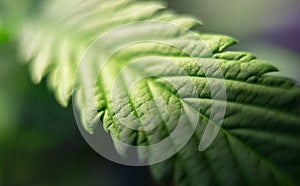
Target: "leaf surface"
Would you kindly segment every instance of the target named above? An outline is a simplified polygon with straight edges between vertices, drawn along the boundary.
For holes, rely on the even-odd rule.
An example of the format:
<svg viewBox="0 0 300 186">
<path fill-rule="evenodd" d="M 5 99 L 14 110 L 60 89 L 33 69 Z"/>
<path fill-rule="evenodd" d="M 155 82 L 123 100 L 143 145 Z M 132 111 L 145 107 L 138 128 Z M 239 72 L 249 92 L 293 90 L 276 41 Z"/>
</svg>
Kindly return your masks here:
<svg viewBox="0 0 300 186">
<path fill-rule="evenodd" d="M 166 143 L 169 149 L 181 149 L 178 153 L 166 161 L 152 166 L 154 176 L 159 180 L 167 182 L 171 179 L 180 185 L 296 185 L 300 183 L 299 155 L 300 149 L 299 141 L 300 117 L 299 103 L 300 91 L 291 80 L 266 74 L 278 70 L 272 65 L 257 59 L 250 53 L 224 50 L 237 42 L 228 36 L 201 33 L 192 29 L 200 24 L 196 19 L 186 16 L 179 16 L 168 10 L 162 2 L 123 0 L 118 1 L 98 0 L 85 1 L 81 0 L 62 0 L 48 2 L 39 15 L 29 20 L 20 35 L 20 48 L 24 57 L 29 64 L 33 81 L 39 83 L 47 74 L 50 87 L 61 105 L 67 106 L 74 89 L 76 87 L 76 102 L 85 129 L 92 134 L 99 120 L 103 121 L 104 128 L 116 139 L 131 145 L 142 146 L 150 146 L 169 138 L 181 123 L 183 127 L 179 134 Z M 105 40 L 91 58 L 85 58 L 88 49 L 100 37 L 120 28 L 130 28 L 128 32 L 120 35 L 112 32 L 109 40 Z M 219 129 L 215 140 L 203 151 L 199 151 L 203 137 L 215 133 L 208 130 Z M 141 151 L 149 158 L 163 152 L 156 149 L 151 149 L 147 152 Z M 215 108 L 227 108 L 223 118 L 221 112 L 215 112 Z M 153 21 L 152 25 L 142 26 L 145 21 Z M 183 147 L 181 143 L 186 137 L 188 143 Z M 87 64 L 80 64 L 84 58 L 89 60 Z M 117 146 L 119 152 L 124 152 L 123 147 Z M 222 93 L 225 84 L 226 98 Z M 157 25 L 158 22 L 166 23 L 161 26 Z M 164 27 L 169 24 L 177 26 Z"/>
</svg>

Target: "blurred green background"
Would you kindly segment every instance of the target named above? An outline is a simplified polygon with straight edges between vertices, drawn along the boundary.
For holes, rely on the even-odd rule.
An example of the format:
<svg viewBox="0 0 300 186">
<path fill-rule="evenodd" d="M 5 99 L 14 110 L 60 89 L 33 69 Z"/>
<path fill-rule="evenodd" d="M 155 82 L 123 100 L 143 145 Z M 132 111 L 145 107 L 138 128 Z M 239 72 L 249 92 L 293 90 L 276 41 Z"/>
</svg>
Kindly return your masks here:
<svg viewBox="0 0 300 186">
<path fill-rule="evenodd" d="M 25 14 L 32 14 L 38 7 L 40 1 L 26 0 L 21 1 L 13 0 L 0 0 L 0 139 L 0 186 L 21 185 L 99 185 L 126 185 L 130 186 L 139 185 L 155 185 L 146 167 L 130 167 L 116 164 L 104 159 L 90 148 L 81 136 L 75 122 L 71 108 L 65 109 L 60 107 L 56 102 L 52 93 L 48 91 L 45 81 L 40 85 L 33 85 L 30 80 L 27 67 L 20 64 L 15 38 L 12 37 L 14 31 L 19 28 L 21 17 Z M 169 0 L 170 7 L 180 13 L 193 15 L 201 19 L 205 25 L 199 30 L 204 31 L 229 35 L 239 40 L 240 44 L 232 48 L 252 52 L 257 56 L 277 66 L 282 71 L 278 74 L 293 78 L 299 83 L 300 79 L 299 73 L 300 45 L 300 0 L 275 1 L 271 0 L 254 0 L 250 1 L 230 0 L 225 1 L 219 0 Z"/>
</svg>

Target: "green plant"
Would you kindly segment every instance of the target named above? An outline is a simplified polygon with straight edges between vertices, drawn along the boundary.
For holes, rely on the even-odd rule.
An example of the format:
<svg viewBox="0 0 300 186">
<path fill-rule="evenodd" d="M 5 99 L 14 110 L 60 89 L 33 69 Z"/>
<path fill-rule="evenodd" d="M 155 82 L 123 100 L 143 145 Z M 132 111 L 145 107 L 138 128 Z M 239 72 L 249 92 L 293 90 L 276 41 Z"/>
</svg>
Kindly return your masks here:
<svg viewBox="0 0 300 186">
<path fill-rule="evenodd" d="M 202 33 L 194 29 L 201 24 L 193 18 L 186 16 L 179 16 L 166 9 L 162 2 L 129 0 L 113 1 L 105 0 L 84 2 L 80 0 L 62 0 L 47 3 L 37 15 L 33 15 L 26 20 L 19 35 L 20 47 L 25 62 L 30 64 L 32 78 L 35 83 L 39 83 L 48 74 L 48 83 L 60 104 L 67 106 L 75 86 L 77 91 L 76 104 L 80 111 L 85 129 L 92 133 L 98 121 L 102 119 L 104 128 L 117 139 L 133 145 L 144 146 L 157 143 L 166 138 L 174 131 L 182 114 L 182 107 L 184 112 L 198 112 L 199 123 L 188 143 L 173 157 L 159 164 L 150 165 L 155 178 L 165 183 L 173 179 L 180 185 L 297 185 L 300 181 L 299 159 L 298 155 L 300 151 L 298 132 L 300 128 L 299 107 L 300 91 L 291 80 L 266 74 L 278 70 L 271 65 L 255 58 L 252 54 L 225 50 L 237 41 L 227 36 Z M 139 21 L 157 21 L 178 25 L 178 30 L 162 27 L 156 36 L 162 42 L 153 42 L 145 41 L 131 44 L 110 56 L 110 48 L 97 51 L 100 57 L 109 55 L 109 61 L 98 76 L 99 65 L 94 58 L 84 67 L 85 73 L 76 73 L 86 49 L 100 36 L 120 26 Z M 216 123 L 211 118 L 213 104 L 221 109 L 226 103 L 226 111 L 221 129 L 212 144 L 202 152 L 197 149 L 207 126 L 211 123 Z M 144 132 L 134 130 L 121 124 L 120 117 L 123 117 L 139 128 L 148 127 L 135 119 L 143 120 L 149 116 L 149 110 L 159 117 L 164 118 L 162 122 L 158 121 L 158 126 L 152 130 Z M 143 66 L 136 66 L 122 78 L 123 83 L 117 85 L 117 91 L 114 91 L 114 84 L 122 70 L 131 61 L 136 61 L 140 59 Z M 210 84 L 221 87 L 224 82 L 226 86 L 226 101 L 222 100 L 223 96 L 212 95 Z M 129 93 L 130 86 L 126 85 L 126 80 L 136 76 L 148 76 L 137 83 Z M 156 105 L 152 98 L 159 96 L 166 105 Z M 212 52 L 206 52 L 196 44 L 200 42 Z M 193 124 L 189 119 L 189 114 L 185 114 L 184 124 Z M 113 98 L 120 98 L 118 104 L 116 114 Z M 157 31 L 158 28 L 149 26 L 146 32 Z M 172 61 L 178 68 L 167 64 L 164 60 Z M 141 26 L 135 25 L 136 32 L 145 29 Z M 224 80 L 216 74 L 220 67 Z M 94 96 L 94 89 L 94 77 L 98 77 Z M 162 114 L 160 108 L 166 106 L 167 112 Z M 116 38 L 109 38 L 115 41 L 110 45 L 118 45 Z M 193 35 L 188 32 L 180 29 L 194 30 Z M 123 35 L 120 40 L 126 40 L 128 35 Z M 117 145 L 118 151 L 123 152 L 123 148 Z M 182 131 L 182 137 L 189 134 Z M 196 87 L 197 96 L 192 90 Z M 217 120 L 223 120 L 216 115 Z M 160 57 L 155 59 L 149 56 Z M 114 97 L 109 96 L 114 93 Z"/>
</svg>

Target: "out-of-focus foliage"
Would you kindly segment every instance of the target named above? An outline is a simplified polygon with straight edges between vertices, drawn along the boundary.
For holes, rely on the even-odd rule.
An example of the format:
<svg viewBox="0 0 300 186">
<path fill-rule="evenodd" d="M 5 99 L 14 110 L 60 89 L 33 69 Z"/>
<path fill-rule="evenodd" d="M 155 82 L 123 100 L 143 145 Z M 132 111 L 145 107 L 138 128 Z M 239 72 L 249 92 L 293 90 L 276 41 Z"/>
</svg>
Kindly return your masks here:
<svg viewBox="0 0 300 186">
<path fill-rule="evenodd" d="M 219 32 L 232 35 L 236 37 L 240 37 L 252 35 L 255 33 L 264 31 L 279 26 L 286 25 L 292 21 L 291 18 L 292 14 L 295 13 L 299 7 L 299 0 L 287 0 L 283 1 L 265 0 L 264 1 L 256 0 L 249 1 L 231 0 L 224 1 L 218 0 L 188 0 L 184 1 L 180 0 L 168 0 L 171 6 L 178 9 L 181 12 L 193 14 L 201 18 L 206 25 L 204 29 L 211 32 Z"/>
<path fill-rule="evenodd" d="M 37 86 L 32 85 L 27 68 L 20 65 L 20 60 L 17 54 L 16 45 L 15 41 L 10 36 L 10 32 L 5 31 L 5 39 L 1 40 L 0 49 L 0 158 L 0 186 L 22 185 L 72 185 L 76 186 L 89 185 L 98 185 L 100 180 L 102 185 L 138 185 L 142 183 L 146 180 L 149 186 L 154 184 L 150 179 L 149 174 L 145 168 L 131 168 L 124 166 L 118 165 L 103 159 L 88 146 L 79 133 L 73 114 L 72 109 L 64 109 L 59 106 L 49 92 L 44 84 Z M 136 175 L 140 175 L 141 179 L 136 179 Z"/>
</svg>

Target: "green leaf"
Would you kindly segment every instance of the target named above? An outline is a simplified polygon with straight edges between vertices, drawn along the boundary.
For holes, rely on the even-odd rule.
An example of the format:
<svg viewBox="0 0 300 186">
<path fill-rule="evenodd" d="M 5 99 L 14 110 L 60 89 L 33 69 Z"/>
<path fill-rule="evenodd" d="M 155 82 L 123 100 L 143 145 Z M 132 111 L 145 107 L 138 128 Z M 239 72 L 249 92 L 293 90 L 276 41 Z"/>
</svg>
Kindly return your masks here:
<svg viewBox="0 0 300 186">
<path fill-rule="evenodd" d="M 296 185 L 300 183 L 299 155 L 300 147 L 298 132 L 300 128 L 299 107 L 300 91 L 291 80 L 267 75 L 267 73 L 276 71 L 276 67 L 255 58 L 252 54 L 224 50 L 237 42 L 228 36 L 201 33 L 192 29 L 201 24 L 196 20 L 187 16 L 179 16 L 168 10 L 163 3 L 152 1 L 136 1 L 132 0 L 110 1 L 56 0 L 46 4 L 40 14 L 28 20 L 20 36 L 20 48 L 24 57 L 29 64 L 33 81 L 39 83 L 47 74 L 50 87 L 61 104 L 66 107 L 74 90 L 76 87 L 76 102 L 85 129 L 92 134 L 99 120 L 103 121 L 104 128 L 117 140 L 133 145 L 147 147 L 167 139 L 172 139 L 166 144 L 168 148 L 144 150 L 139 151 L 141 158 L 152 158 L 181 149 L 178 153 L 168 160 L 152 166 L 153 174 L 158 180 L 166 182 L 171 180 L 180 185 Z M 97 46 L 97 38 L 107 35 L 115 37 L 109 37 Z M 126 147 L 116 144 L 117 150 L 121 153 L 126 153 Z M 183 128 L 175 137 L 171 136 L 182 123 Z M 221 112 L 214 112 L 215 108 L 221 109 L 226 107 L 224 119 Z M 205 136 L 213 138 L 216 132 L 217 136 L 211 145 Z M 96 46 L 96 50 L 89 55 L 91 46 Z M 185 139 L 189 141 L 181 150 L 182 143 Z M 122 31 L 123 27 L 123 34 L 111 32 L 113 30 Z M 222 93 L 225 84 L 226 101 Z M 87 63 L 83 65 L 79 63 L 85 59 Z M 132 85 L 132 79 L 139 79 Z M 145 22 L 153 21 L 145 27 Z"/>
</svg>

